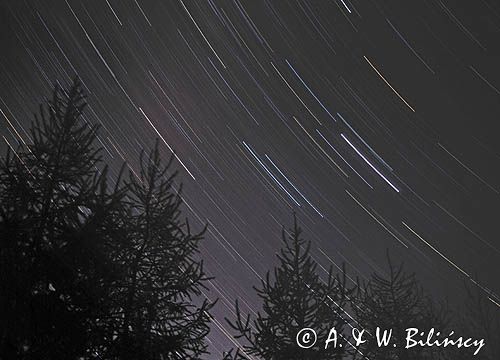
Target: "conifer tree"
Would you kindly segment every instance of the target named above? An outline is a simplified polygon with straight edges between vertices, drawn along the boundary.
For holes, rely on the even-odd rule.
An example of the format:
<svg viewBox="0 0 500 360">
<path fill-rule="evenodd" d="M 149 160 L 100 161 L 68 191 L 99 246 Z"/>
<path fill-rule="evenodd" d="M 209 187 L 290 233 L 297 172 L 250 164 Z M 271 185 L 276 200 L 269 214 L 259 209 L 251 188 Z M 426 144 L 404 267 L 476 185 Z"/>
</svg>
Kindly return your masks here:
<svg viewBox="0 0 500 360">
<path fill-rule="evenodd" d="M 438 349 L 417 347 L 405 349 L 407 328 L 416 328 L 427 332 L 432 328 L 444 333 L 448 323 L 447 312 L 444 306 L 437 307 L 423 290 L 414 273 L 405 273 L 403 264 L 395 268 L 388 255 L 389 274 L 386 278 L 374 272 L 369 282 L 358 286 L 356 296 L 352 298 L 352 309 L 357 323 L 355 327 L 365 330 L 369 336 L 365 336 L 367 341 L 359 347 L 359 352 L 355 353 L 355 358 L 383 359 L 409 360 L 444 359 L 444 352 Z M 392 331 L 389 346 L 379 346 L 376 337 L 376 330 L 379 326 L 381 336 L 385 330 Z"/>
<path fill-rule="evenodd" d="M 82 115 L 86 102 L 81 83 L 77 79 L 67 92 L 57 86 L 47 106 L 42 106 L 33 123 L 28 144 L 9 151 L 0 162 L 0 359 L 197 359 L 206 350 L 205 337 L 208 332 L 210 303 L 199 299 L 206 277 L 198 253 L 198 244 L 204 232 L 192 235 L 188 223 L 180 220 L 181 196 L 172 189 L 173 175 L 167 176 L 168 167 L 161 164 L 157 147 L 141 165 L 140 179 L 131 176 L 127 182 L 119 176 L 112 187 L 100 150 L 94 146 L 97 128 L 87 124 Z"/>
<path fill-rule="evenodd" d="M 98 326 L 96 320 L 104 317 L 106 293 L 114 270 L 105 255 L 106 239 L 110 238 L 116 205 L 121 201 L 122 191 L 117 188 L 108 192 L 106 178 L 106 169 L 97 170 L 101 160 L 99 150 L 93 146 L 96 128 L 88 125 L 81 116 L 86 103 L 80 82 L 76 80 L 68 91 L 57 86 L 47 106 L 42 106 L 32 125 L 30 143 L 16 150 L 11 149 L 0 163 L 0 327 L 0 350 L 6 357 L 34 359 L 74 358 L 85 354 Z"/>
<path fill-rule="evenodd" d="M 500 341 L 498 341 L 500 332 L 500 314 L 497 308 L 498 305 L 494 303 L 493 295 L 488 293 L 487 289 L 481 287 L 478 282 L 474 281 L 472 285 L 465 285 L 465 300 L 464 307 L 457 316 L 458 321 L 454 324 L 457 326 L 455 333 L 459 332 L 467 337 L 470 336 L 476 339 L 484 339 L 484 346 L 477 355 L 473 355 L 475 349 L 460 348 L 455 351 L 453 360 L 464 360 L 473 358 L 477 360 L 492 360 L 500 358 Z"/>
<path fill-rule="evenodd" d="M 235 321 L 227 320 L 229 324 L 236 332 L 235 338 L 243 343 L 243 348 L 236 351 L 225 354 L 224 359 L 246 359 L 252 356 L 265 360 L 274 360 L 341 359 L 345 352 L 345 348 L 329 346 L 326 350 L 323 342 L 319 341 L 315 346 L 307 349 L 299 347 L 296 342 L 297 333 L 303 328 L 313 328 L 319 336 L 327 337 L 331 328 L 335 327 L 339 334 L 343 332 L 346 322 L 343 311 L 352 290 L 347 287 L 345 273 L 335 276 L 331 267 L 326 281 L 322 281 L 317 271 L 317 264 L 310 255 L 311 242 L 302 239 L 301 230 L 294 216 L 294 225 L 287 237 L 284 229 L 282 235 L 284 246 L 278 256 L 279 264 L 274 270 L 272 278 L 269 272 L 260 287 L 255 289 L 262 300 L 262 309 L 254 320 L 248 315 L 244 317 L 236 301 L 236 317 Z"/>
<path fill-rule="evenodd" d="M 168 174 L 172 159 L 165 165 L 160 162 L 158 143 L 145 159 L 141 156 L 141 170 L 138 178 L 131 173 L 127 186 L 129 190 L 127 194 L 127 218 L 124 224 L 127 235 L 123 242 L 119 256 L 120 266 L 127 272 L 121 284 L 120 297 L 117 301 L 123 312 L 113 351 L 107 355 L 121 359 L 198 359 L 206 350 L 205 337 L 209 331 L 209 310 L 212 305 L 206 300 L 200 300 L 197 305 L 193 299 L 200 299 L 206 278 L 203 267 L 203 262 L 199 260 L 198 245 L 204 233 L 192 234 L 188 222 L 180 219 L 181 194 L 173 189 L 173 183 L 176 173 Z"/>
</svg>

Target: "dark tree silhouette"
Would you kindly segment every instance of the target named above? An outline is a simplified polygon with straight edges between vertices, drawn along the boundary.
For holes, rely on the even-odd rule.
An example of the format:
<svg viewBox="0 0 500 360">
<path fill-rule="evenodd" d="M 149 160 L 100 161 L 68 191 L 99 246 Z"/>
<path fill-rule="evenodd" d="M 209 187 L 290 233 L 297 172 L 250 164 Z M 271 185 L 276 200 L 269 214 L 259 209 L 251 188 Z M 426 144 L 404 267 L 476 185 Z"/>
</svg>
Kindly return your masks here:
<svg viewBox="0 0 500 360">
<path fill-rule="evenodd" d="M 93 336 L 99 332 L 96 319 L 105 317 L 106 306 L 104 301 L 114 274 L 113 267 L 104 253 L 113 228 L 116 205 L 120 203 L 123 193 L 122 189 L 107 190 L 106 169 L 96 171 L 101 161 L 99 152 L 93 145 L 96 128 L 89 126 L 80 118 L 86 102 L 79 80 L 75 81 L 68 93 L 57 86 L 47 107 L 42 107 L 32 126 L 30 145 L 10 150 L 0 164 L 0 317 L 0 351 L 5 357 L 38 359 L 71 358 L 85 354 Z"/>
<path fill-rule="evenodd" d="M 202 263 L 197 260 L 197 246 L 203 234 L 191 235 L 189 227 L 179 220 L 180 195 L 171 191 L 172 176 L 166 177 L 166 167 L 161 166 L 157 147 L 143 164 L 140 179 L 121 180 L 120 175 L 111 186 L 99 149 L 94 146 L 97 128 L 87 124 L 82 115 L 86 102 L 80 82 L 76 80 L 67 92 L 57 86 L 47 106 L 42 106 L 32 126 L 29 144 L 8 151 L 0 163 L 0 359 L 66 359 L 89 358 L 124 359 L 195 359 L 205 351 L 204 337 L 208 332 L 209 304 L 198 299 L 205 279 Z"/>
<path fill-rule="evenodd" d="M 497 307 L 499 306 L 488 299 L 490 295 L 476 282 L 471 285 L 465 284 L 465 301 L 463 311 L 456 316 L 458 320 L 455 324 L 460 332 L 464 334 L 469 334 L 475 338 L 480 339 L 484 339 L 485 344 L 478 354 L 473 356 L 475 350 L 467 349 L 458 349 L 454 355 L 454 359 L 459 360 L 464 360 L 473 358 L 479 360 L 494 360 L 500 358 L 500 315 Z"/>
<path fill-rule="evenodd" d="M 324 342 L 319 341 L 313 348 L 303 349 L 296 344 L 297 333 L 303 328 L 309 327 L 315 330 L 319 336 L 327 337 L 332 326 L 341 334 L 346 324 L 342 311 L 348 301 L 348 297 L 352 290 L 347 288 L 345 273 L 335 276 L 332 267 L 325 282 L 321 280 L 317 272 L 317 265 L 310 255 L 311 242 L 301 239 L 301 230 L 294 216 L 294 225 L 288 237 L 283 229 L 284 247 L 278 256 L 279 264 L 274 270 L 272 280 L 269 271 L 260 288 L 254 288 L 262 301 L 262 310 L 254 320 L 242 314 L 236 301 L 236 320 L 226 320 L 236 332 L 236 338 L 243 342 L 243 348 L 236 351 L 225 354 L 224 359 L 245 359 L 251 356 L 261 359 L 273 360 L 341 359 L 345 352 L 343 348 L 330 346 L 325 350 Z"/>
<path fill-rule="evenodd" d="M 412 327 L 427 331 L 433 328 L 444 333 L 448 325 L 448 312 L 445 305 L 436 306 L 431 299 L 423 290 L 414 273 L 405 273 L 403 264 L 395 268 L 388 254 L 388 277 L 384 277 L 375 273 L 371 277 L 370 281 L 357 287 L 357 294 L 352 299 L 351 307 L 357 323 L 356 327 L 367 331 L 367 342 L 361 345 L 354 358 L 367 358 L 377 360 L 410 360 L 441 359 L 445 358 L 441 350 L 434 348 L 424 348 L 418 347 L 405 349 L 406 337 L 406 329 Z M 381 335 L 386 330 L 393 330 L 389 346 L 379 346 L 376 339 L 376 327 L 381 328 Z M 397 343 L 397 347 L 392 346 Z"/>
<path fill-rule="evenodd" d="M 200 298 L 206 279 L 202 261 L 198 260 L 198 245 L 203 233 L 191 234 L 189 223 L 180 221 L 180 212 L 181 198 L 180 193 L 173 190 L 172 183 L 176 174 L 168 175 L 168 170 L 171 162 L 162 166 L 157 145 L 145 160 L 141 157 L 141 171 L 138 179 L 131 173 L 128 183 L 127 216 L 124 225 L 127 235 L 122 244 L 119 259 L 121 267 L 126 270 L 117 302 L 122 310 L 121 324 L 113 350 L 108 356 L 114 356 L 114 350 L 120 359 L 197 359 L 206 351 L 205 337 L 209 331 L 208 324 L 210 320 L 208 311 L 213 305 L 206 300 L 197 305 L 193 304 L 193 298 Z"/>
</svg>

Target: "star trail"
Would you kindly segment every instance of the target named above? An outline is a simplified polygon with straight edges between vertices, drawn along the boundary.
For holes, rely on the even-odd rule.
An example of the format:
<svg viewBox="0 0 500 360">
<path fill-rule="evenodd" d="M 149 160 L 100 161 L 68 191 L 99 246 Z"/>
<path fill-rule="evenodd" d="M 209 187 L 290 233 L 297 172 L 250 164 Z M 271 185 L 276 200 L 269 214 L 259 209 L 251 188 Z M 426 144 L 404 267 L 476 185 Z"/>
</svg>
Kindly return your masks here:
<svg viewBox="0 0 500 360">
<path fill-rule="evenodd" d="M 89 96 L 84 121 L 101 125 L 98 140 L 115 179 L 123 161 L 135 172 L 141 150 L 150 149 L 158 138 L 165 160 L 174 153 L 176 169 L 180 172 L 176 187 L 183 183 L 184 214 L 196 230 L 209 225 L 201 252 L 209 275 L 214 276 L 205 295 L 210 299 L 219 298 L 209 339 L 213 359 L 236 344 L 223 317 L 234 315 L 234 299 L 239 298 L 243 310 L 255 314 L 260 304 L 252 289 L 275 263 L 275 255 L 281 245 L 281 227 L 291 225 L 294 210 L 324 275 L 330 264 L 339 269 L 346 262 L 350 280 L 365 279 L 374 271 L 384 273 L 386 248 L 397 261 L 404 261 L 436 296 L 459 299 L 464 281 L 477 283 L 496 307 L 500 302 L 498 222 L 500 218 L 500 146 L 497 123 L 500 119 L 500 3 L 493 0 L 468 1 L 428 0 L 410 2 L 364 0 L 292 1 L 90 0 L 5 1 L 1 2 L 0 113 L 1 149 L 30 142 L 29 126 L 39 103 L 50 93 L 55 82 L 66 84 L 79 75 Z"/>
</svg>

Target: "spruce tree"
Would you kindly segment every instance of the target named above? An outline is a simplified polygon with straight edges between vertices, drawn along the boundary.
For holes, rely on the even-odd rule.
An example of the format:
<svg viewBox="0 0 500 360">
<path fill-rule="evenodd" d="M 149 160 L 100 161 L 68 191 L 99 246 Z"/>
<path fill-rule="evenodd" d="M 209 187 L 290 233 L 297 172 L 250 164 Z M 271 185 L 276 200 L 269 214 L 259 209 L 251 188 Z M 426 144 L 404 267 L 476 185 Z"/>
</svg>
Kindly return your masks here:
<svg viewBox="0 0 500 360">
<path fill-rule="evenodd" d="M 311 242 L 301 238 L 301 230 L 294 215 L 294 224 L 288 236 L 284 229 L 282 235 L 284 246 L 277 257 L 279 262 L 273 273 L 273 278 L 268 272 L 260 287 L 255 289 L 262 302 L 262 311 L 258 312 L 256 319 L 251 319 L 250 315 L 244 316 L 236 301 L 236 320 L 226 320 L 236 332 L 235 338 L 243 343 L 242 349 L 225 354 L 224 359 L 246 359 L 253 356 L 265 360 L 276 360 L 341 359 L 345 352 L 345 348 L 335 347 L 331 344 L 325 350 L 325 343 L 320 338 L 326 339 L 333 326 L 341 335 L 346 324 L 344 309 L 352 289 L 347 288 L 345 273 L 335 276 L 331 267 L 325 282 L 318 275 L 317 264 L 310 255 Z M 318 335 L 317 345 L 307 349 L 299 347 L 296 342 L 297 332 L 306 327 L 314 329 Z"/>
<path fill-rule="evenodd" d="M 0 351 L 5 357 L 33 359 L 75 358 L 86 354 L 98 326 L 96 319 L 104 319 L 106 306 L 104 302 L 114 271 L 105 254 L 106 240 L 110 238 L 116 205 L 120 202 L 122 191 L 117 188 L 108 192 L 105 167 L 98 171 L 101 161 L 99 149 L 94 147 L 96 127 L 89 126 L 81 117 L 86 103 L 80 81 L 76 80 L 68 91 L 56 86 L 51 99 L 46 106 L 42 106 L 32 125 L 30 142 L 26 146 L 10 150 L 0 163 L 0 285 Z"/>
<path fill-rule="evenodd" d="M 498 310 L 498 305 L 494 299 L 494 295 L 489 293 L 489 290 L 481 286 L 475 279 L 472 284 L 465 284 L 465 303 L 456 316 L 458 320 L 455 323 L 456 329 L 455 333 L 463 334 L 466 337 L 472 337 L 476 339 L 484 339 L 484 346 L 477 355 L 473 355 L 475 349 L 465 349 L 467 348 L 456 349 L 453 355 L 453 360 L 464 360 L 473 358 L 477 360 L 492 360 L 500 358 L 500 341 L 498 341 L 500 332 L 500 314 Z"/>
<path fill-rule="evenodd" d="M 415 273 L 405 273 L 403 263 L 396 268 L 387 255 L 389 271 L 387 278 L 374 272 L 367 283 L 358 286 L 356 296 L 352 298 L 352 309 L 357 323 L 355 327 L 359 329 L 364 329 L 368 335 L 364 337 L 367 341 L 359 347 L 356 358 L 364 358 L 386 360 L 392 359 L 397 360 L 407 360 L 444 359 L 444 352 L 436 348 L 424 348 L 418 347 L 405 349 L 407 328 L 417 328 L 427 333 L 432 327 L 444 334 L 448 323 L 448 315 L 444 306 L 437 306 L 425 292 L 417 279 Z M 384 330 L 390 331 L 392 329 L 390 344 L 386 346 L 381 346 L 377 343 L 376 334 L 376 327 L 379 327 L 381 336 Z"/>
<path fill-rule="evenodd" d="M 206 277 L 198 253 L 198 244 L 204 233 L 191 234 L 188 223 L 180 220 L 181 196 L 171 188 L 175 174 L 167 176 L 168 167 L 161 164 L 157 147 L 141 165 L 140 178 L 131 177 L 127 182 L 120 176 L 111 183 L 99 148 L 95 147 L 97 128 L 88 124 L 82 116 L 86 102 L 81 83 L 77 79 L 67 91 L 57 86 L 47 105 L 42 107 L 33 124 L 28 145 L 9 150 L 0 163 L 0 359 L 196 359 L 206 350 L 205 337 L 208 332 L 210 304 L 200 298 Z"/>
<path fill-rule="evenodd" d="M 127 235 L 123 240 L 118 259 L 126 274 L 121 283 L 121 288 L 117 302 L 122 311 L 120 326 L 113 348 L 108 357 L 123 359 L 197 359 L 206 352 L 205 336 L 209 333 L 209 310 L 213 304 L 201 299 L 206 277 L 198 252 L 198 245 L 204 232 L 192 234 L 188 222 L 181 220 L 181 192 L 173 190 L 173 183 L 176 173 L 169 174 L 170 162 L 164 165 L 161 161 L 157 144 L 147 157 L 141 156 L 139 178 L 132 173 L 127 183 L 127 218 L 124 224 Z"/>
</svg>

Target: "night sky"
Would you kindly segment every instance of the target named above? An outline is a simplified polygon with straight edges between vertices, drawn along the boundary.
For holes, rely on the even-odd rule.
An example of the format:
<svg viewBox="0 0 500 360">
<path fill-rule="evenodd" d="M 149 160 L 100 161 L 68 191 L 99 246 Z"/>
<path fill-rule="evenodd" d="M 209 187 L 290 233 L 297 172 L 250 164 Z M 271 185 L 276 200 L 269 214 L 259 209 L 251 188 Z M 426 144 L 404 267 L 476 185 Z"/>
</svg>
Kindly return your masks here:
<svg viewBox="0 0 500 360">
<path fill-rule="evenodd" d="M 30 1 L 0 1 L 0 149 L 29 141 L 28 128 L 39 103 L 49 96 L 56 81 L 66 86 L 78 74 L 89 94 L 85 120 L 100 125 L 99 141 L 105 160 L 113 164 L 113 177 L 125 160 L 135 172 L 140 151 L 151 148 L 158 137 L 165 160 L 175 151 L 187 216 L 195 230 L 209 225 L 201 251 L 208 274 L 215 277 L 206 296 L 217 299 L 215 326 L 209 337 L 213 359 L 232 346 L 224 317 L 233 315 L 234 299 L 239 298 L 245 311 L 257 311 L 259 303 L 252 289 L 276 262 L 275 255 L 281 245 L 281 225 L 291 226 L 295 211 L 321 270 L 346 263 L 351 278 L 366 278 L 374 271 L 384 273 L 387 249 L 395 261 L 403 261 L 436 297 L 447 297 L 452 304 L 460 304 L 463 284 L 476 279 L 494 307 L 500 304 L 498 224 L 500 220 L 500 144 L 497 124 L 500 120 L 500 3 L 495 0 L 461 1 L 378 1 L 356 0 L 276 1 L 267 0 L 201 1 L 86 0 Z"/>
</svg>

